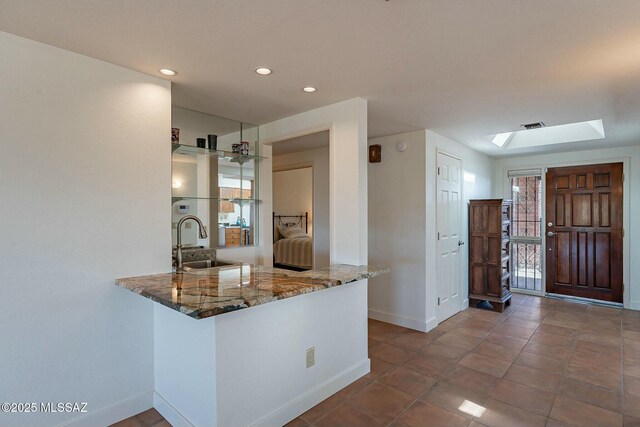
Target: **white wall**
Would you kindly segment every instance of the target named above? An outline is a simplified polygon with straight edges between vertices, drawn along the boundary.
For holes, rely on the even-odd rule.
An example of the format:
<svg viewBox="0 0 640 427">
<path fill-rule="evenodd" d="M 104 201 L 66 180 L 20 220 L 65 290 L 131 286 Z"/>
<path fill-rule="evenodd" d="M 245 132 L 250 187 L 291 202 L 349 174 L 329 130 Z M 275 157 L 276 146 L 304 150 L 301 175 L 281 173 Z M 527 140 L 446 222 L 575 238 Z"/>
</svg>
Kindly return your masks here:
<svg viewBox="0 0 640 427">
<path fill-rule="evenodd" d="M 313 227 L 314 249 L 314 268 L 326 266 L 330 264 L 330 258 L 329 254 L 330 248 L 330 231 L 329 227 L 330 213 L 330 180 L 329 147 L 321 148 L 276 156 L 272 160 L 274 170 L 283 169 L 300 166 L 306 166 L 311 165 L 313 168 L 313 199 L 310 223 Z M 276 206 L 274 203 L 274 210 Z"/>
<path fill-rule="evenodd" d="M 278 214 L 286 214 L 299 215 L 307 212 L 310 216 L 307 227 L 304 222 L 300 225 L 304 230 L 306 226 L 310 235 L 313 235 L 313 167 L 300 168 L 273 172 L 273 205 L 274 211 Z"/>
<path fill-rule="evenodd" d="M 593 150 L 577 151 L 531 156 L 507 158 L 497 160 L 494 172 L 494 181 L 493 192 L 496 197 L 510 197 L 510 190 L 506 175 L 508 170 L 554 167 L 587 164 L 623 162 L 625 178 L 623 193 L 623 211 L 625 235 L 623 245 L 623 259 L 624 271 L 623 276 L 625 285 L 624 302 L 625 308 L 640 310 L 640 263 L 630 261 L 640 258 L 640 247 L 630 243 L 640 241 L 640 225 L 631 220 L 640 217 L 640 146 Z"/>
<path fill-rule="evenodd" d="M 167 81 L 0 32 L 0 55 L 4 60 L 0 72 L 0 143 L 3 149 L 0 158 L 0 288 L 0 400 L 18 402 L 88 402 L 88 410 L 96 416 L 83 424 L 106 425 L 150 407 L 153 387 L 153 303 L 115 285 L 115 278 L 164 272 L 171 269 L 170 198 L 170 86 Z M 66 423 L 82 414 L 0 414 L 0 425 L 50 426 Z"/>
<path fill-rule="evenodd" d="M 426 154 L 425 131 L 419 131 L 368 140 L 370 145 L 377 144 L 382 145 L 382 162 L 368 164 L 369 264 L 391 268 L 391 273 L 369 279 L 369 316 L 381 320 L 391 322 L 420 330 L 427 330 L 426 319 L 426 241 L 420 237 L 426 235 Z M 396 151 L 396 144 L 399 140 L 407 143 L 407 150 L 403 152 Z"/>
<path fill-rule="evenodd" d="M 492 159 L 461 144 L 428 130 L 369 140 L 369 144 L 379 144 L 383 146 L 382 163 L 369 165 L 369 232 L 371 237 L 369 247 L 371 264 L 391 266 L 391 274 L 370 279 L 369 317 L 424 331 L 428 331 L 437 325 L 436 246 L 437 241 L 436 212 L 437 151 L 441 151 L 462 159 L 463 172 L 474 176 L 474 182 L 463 180 L 462 192 L 464 203 L 462 219 L 463 225 L 462 236 L 468 236 L 468 222 L 467 203 L 469 199 L 491 197 Z M 464 267 L 462 288 L 463 308 L 468 304 L 468 270 Z M 409 144 L 406 152 L 400 153 L 395 150 L 395 144 L 401 140 Z M 468 265 L 468 252 L 463 250 L 462 266 Z"/>
<path fill-rule="evenodd" d="M 330 186 L 330 263 L 367 264 L 367 228 L 367 101 L 359 97 L 349 100 L 323 107 L 260 126 L 261 154 L 271 158 L 271 144 L 298 136 L 325 130 L 330 130 L 329 162 L 330 166 L 329 182 Z M 261 207 L 262 224 L 270 224 L 272 213 L 271 191 L 272 179 L 272 160 L 268 159 L 260 164 L 260 193 L 263 200 Z M 271 265 L 273 253 L 270 227 L 262 227 L 260 236 L 261 246 L 260 261 L 266 265 Z"/>
</svg>

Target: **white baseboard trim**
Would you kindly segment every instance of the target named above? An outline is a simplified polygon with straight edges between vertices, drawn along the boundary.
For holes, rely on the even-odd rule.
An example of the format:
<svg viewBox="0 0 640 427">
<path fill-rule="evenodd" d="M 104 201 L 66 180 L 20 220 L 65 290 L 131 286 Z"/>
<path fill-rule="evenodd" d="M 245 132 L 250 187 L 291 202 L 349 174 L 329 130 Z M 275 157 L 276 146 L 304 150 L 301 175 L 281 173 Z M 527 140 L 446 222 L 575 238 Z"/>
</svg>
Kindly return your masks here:
<svg viewBox="0 0 640 427">
<path fill-rule="evenodd" d="M 469 306 L 469 300 L 468 298 L 464 300 L 462 306 L 462 310 L 464 310 L 468 308 Z"/>
<path fill-rule="evenodd" d="M 194 427 L 194 425 L 180 412 L 172 405 L 160 394 L 156 390 L 153 393 L 153 401 L 155 409 L 174 427 Z"/>
<path fill-rule="evenodd" d="M 153 391 L 151 391 L 125 400 L 95 411 L 92 411 L 67 423 L 62 424 L 59 426 L 70 427 L 85 427 L 108 426 L 115 423 L 138 414 L 154 407 Z"/>
<path fill-rule="evenodd" d="M 382 311 L 373 309 L 368 309 L 368 317 L 372 319 L 401 326 L 423 332 L 427 332 L 437 326 L 437 321 L 434 317 L 428 321 L 424 321 Z"/>
<path fill-rule="evenodd" d="M 284 405 L 274 411 L 251 424 L 251 427 L 265 427 L 282 426 L 308 410 L 353 382 L 370 372 L 370 361 L 368 358 L 354 366 L 342 372 Z"/>
</svg>

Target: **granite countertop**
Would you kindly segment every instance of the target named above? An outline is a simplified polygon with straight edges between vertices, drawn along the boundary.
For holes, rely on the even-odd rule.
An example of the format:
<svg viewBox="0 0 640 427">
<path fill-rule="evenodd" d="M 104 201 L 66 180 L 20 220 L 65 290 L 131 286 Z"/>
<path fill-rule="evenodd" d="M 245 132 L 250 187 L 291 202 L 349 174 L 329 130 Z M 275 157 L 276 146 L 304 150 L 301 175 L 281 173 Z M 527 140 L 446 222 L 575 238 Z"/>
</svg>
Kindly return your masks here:
<svg viewBox="0 0 640 427">
<path fill-rule="evenodd" d="M 163 274 L 117 279 L 115 284 L 196 319 L 201 319 L 221 314 L 329 288 L 377 276 L 389 272 L 388 268 L 378 268 L 367 266 L 335 265 L 325 268 L 300 272 L 249 264 L 243 264 L 212 269 L 205 271 Z"/>
</svg>

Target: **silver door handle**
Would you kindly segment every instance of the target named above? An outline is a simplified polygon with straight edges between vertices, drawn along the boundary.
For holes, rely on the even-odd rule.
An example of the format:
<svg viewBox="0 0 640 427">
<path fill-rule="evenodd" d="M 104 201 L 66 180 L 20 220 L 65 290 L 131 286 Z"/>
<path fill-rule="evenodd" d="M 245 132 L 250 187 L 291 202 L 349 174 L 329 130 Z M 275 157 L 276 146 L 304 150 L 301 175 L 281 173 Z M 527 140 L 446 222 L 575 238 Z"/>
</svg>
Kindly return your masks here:
<svg viewBox="0 0 640 427">
<path fill-rule="evenodd" d="M 466 243 L 463 241 L 459 241 L 458 244 L 458 246 L 464 245 Z"/>
<path fill-rule="evenodd" d="M 550 231 L 547 233 L 548 238 L 549 237 L 553 237 L 554 235 L 554 233 Z"/>
</svg>

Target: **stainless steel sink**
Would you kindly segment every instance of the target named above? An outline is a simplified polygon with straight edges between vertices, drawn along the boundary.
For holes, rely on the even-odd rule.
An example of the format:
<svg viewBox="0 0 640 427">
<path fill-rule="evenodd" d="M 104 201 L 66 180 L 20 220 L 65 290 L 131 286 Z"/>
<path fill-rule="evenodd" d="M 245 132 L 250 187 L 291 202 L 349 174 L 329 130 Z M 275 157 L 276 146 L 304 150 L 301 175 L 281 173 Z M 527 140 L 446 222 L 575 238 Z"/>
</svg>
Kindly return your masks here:
<svg viewBox="0 0 640 427">
<path fill-rule="evenodd" d="M 183 262 L 183 271 L 187 273 L 196 274 L 209 274 L 210 270 L 220 267 L 234 266 L 241 265 L 241 263 L 228 262 L 219 260 L 211 261 L 213 260 L 202 260 L 198 261 Z"/>
</svg>

